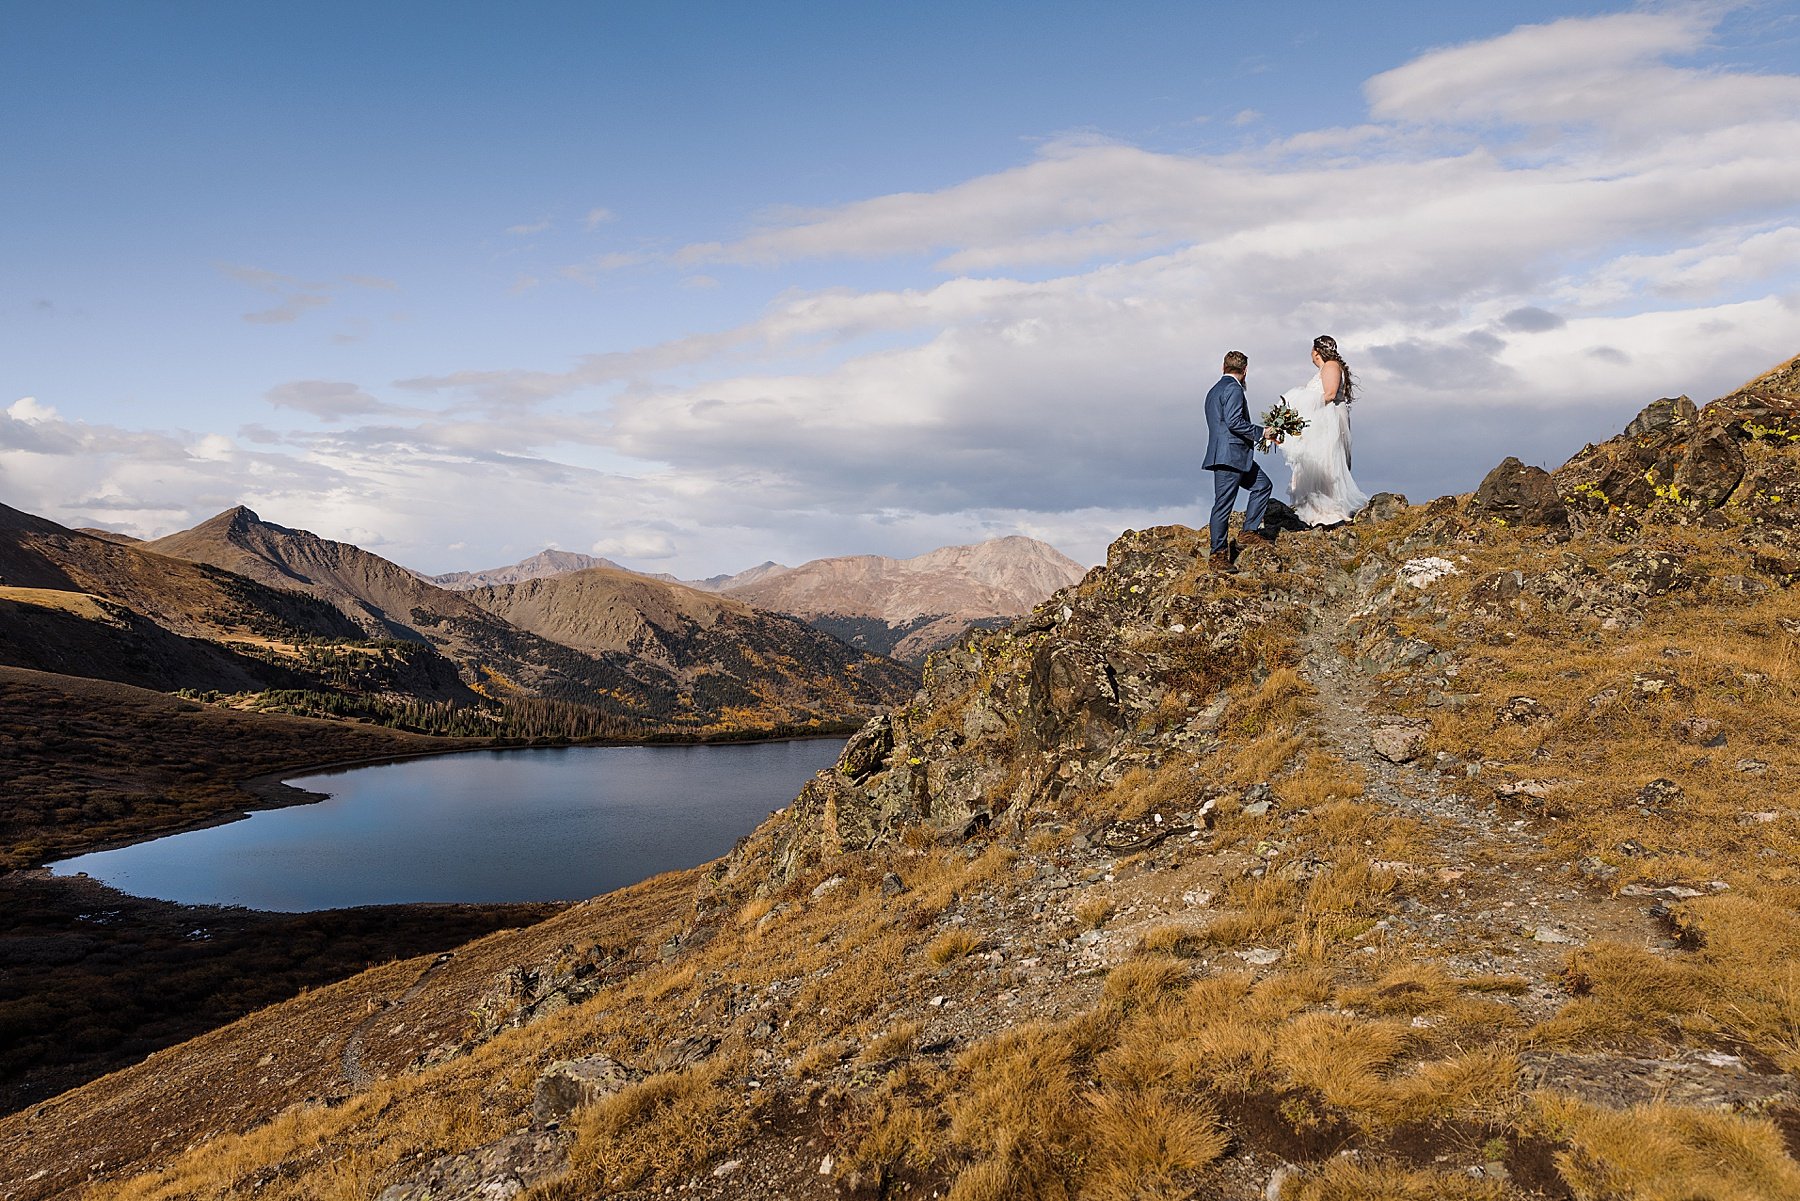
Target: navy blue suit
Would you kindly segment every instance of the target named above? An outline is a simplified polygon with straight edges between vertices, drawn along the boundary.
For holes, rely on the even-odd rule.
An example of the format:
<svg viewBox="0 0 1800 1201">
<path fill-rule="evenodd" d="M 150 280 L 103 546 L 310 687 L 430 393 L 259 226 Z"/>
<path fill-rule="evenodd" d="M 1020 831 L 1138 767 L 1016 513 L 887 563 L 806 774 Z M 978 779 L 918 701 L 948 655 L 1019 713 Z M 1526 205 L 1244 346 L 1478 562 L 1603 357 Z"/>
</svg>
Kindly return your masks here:
<svg viewBox="0 0 1800 1201">
<path fill-rule="evenodd" d="M 1205 412 L 1208 428 L 1208 443 L 1203 467 L 1214 472 L 1215 495 L 1210 521 L 1210 548 L 1214 554 L 1228 549 L 1228 523 L 1239 489 L 1249 489 L 1249 499 L 1243 528 L 1247 532 L 1260 530 L 1273 487 L 1271 477 L 1255 462 L 1255 445 L 1263 439 L 1264 429 L 1250 421 L 1243 384 L 1234 376 L 1224 375 L 1206 395 Z"/>
</svg>

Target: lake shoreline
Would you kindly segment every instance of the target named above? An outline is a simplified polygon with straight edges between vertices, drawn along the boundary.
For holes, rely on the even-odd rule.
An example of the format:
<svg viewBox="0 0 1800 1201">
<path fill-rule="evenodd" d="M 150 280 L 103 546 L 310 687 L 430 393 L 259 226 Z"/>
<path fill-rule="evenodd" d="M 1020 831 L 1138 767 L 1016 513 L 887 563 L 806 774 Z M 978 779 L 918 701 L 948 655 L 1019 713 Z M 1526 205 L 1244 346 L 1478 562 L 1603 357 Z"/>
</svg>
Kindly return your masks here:
<svg viewBox="0 0 1800 1201">
<path fill-rule="evenodd" d="M 759 739 L 599 742 L 538 746 L 444 746 L 411 753 L 334 758 L 245 776 L 237 786 L 247 804 L 182 822 L 182 830 L 147 839 L 94 840 L 112 845 L 41 864 L 59 877 L 85 874 L 135 896 L 186 904 L 242 906 L 265 912 L 305 912 L 357 906 L 426 903 L 508 904 L 578 900 L 610 892 L 656 871 L 683 868 L 712 859 L 796 797 L 816 772 L 829 770 L 847 739 L 809 731 Z"/>
<path fill-rule="evenodd" d="M 458 754 L 602 747 L 633 747 L 753 745 L 849 738 L 860 726 L 860 722 L 830 731 L 658 738 L 631 740 L 593 740 L 520 744 L 463 741 L 462 745 L 424 748 L 412 751 L 301 764 L 239 778 L 231 782 L 255 802 L 237 809 L 196 816 L 192 820 L 164 824 L 139 834 L 79 841 L 58 850 L 57 858 L 31 862 L 12 871 L 48 871 L 55 864 L 99 852 L 117 850 L 179 834 L 218 827 L 246 819 L 254 813 L 317 803 L 329 799 L 331 794 L 293 787 L 286 780 Z"/>
</svg>

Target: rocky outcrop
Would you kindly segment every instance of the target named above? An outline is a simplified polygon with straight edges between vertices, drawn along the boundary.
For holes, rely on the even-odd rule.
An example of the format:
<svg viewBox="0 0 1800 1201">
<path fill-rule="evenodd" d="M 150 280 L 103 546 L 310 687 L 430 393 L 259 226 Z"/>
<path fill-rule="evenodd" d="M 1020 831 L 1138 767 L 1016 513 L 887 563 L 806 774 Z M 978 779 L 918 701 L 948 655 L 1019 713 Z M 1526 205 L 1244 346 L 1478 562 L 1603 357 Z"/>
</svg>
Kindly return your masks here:
<svg viewBox="0 0 1800 1201">
<path fill-rule="evenodd" d="M 541 1124 L 563 1123 L 578 1109 L 613 1095 L 643 1078 L 644 1072 L 629 1067 L 607 1056 L 591 1056 L 578 1059 L 557 1061 L 541 1073 L 535 1085 L 532 1112 L 534 1120 Z"/>
<path fill-rule="evenodd" d="M 1729 507 L 1748 519 L 1748 524 L 1761 533 L 1788 526 L 1776 511 L 1800 495 L 1800 474 L 1788 449 L 1800 440 L 1800 358 L 1795 358 L 1700 409 L 1685 396 L 1658 400 L 1645 407 L 1618 437 L 1582 450 L 1553 474 L 1554 485 L 1577 524 L 1621 537 L 1633 537 L 1646 516 L 1669 522 L 1710 519 L 1706 516 Z"/>
<path fill-rule="evenodd" d="M 809 782 L 790 808 L 718 867 L 708 888 L 719 892 L 776 887 L 823 857 L 892 841 L 911 826 L 954 841 L 993 824 L 1019 831 L 1139 767 L 1153 771 L 1216 744 L 1225 684 L 1268 675 L 1292 646 L 1296 605 L 1350 585 L 1339 572 L 1281 574 L 1266 591 L 1247 594 L 1208 567 L 1203 535 L 1179 526 L 1127 532 L 1110 549 L 1108 562 L 1004 630 L 972 633 L 928 661 L 924 688 L 911 705 L 870 721 L 847 746 L 837 765 Z"/>
<path fill-rule="evenodd" d="M 568 1167 L 567 1153 L 574 1136 L 561 1131 L 524 1131 L 461 1154 L 442 1156 L 404 1182 L 389 1186 L 380 1193 L 377 1201 L 503 1201 L 521 1195 L 531 1187 L 563 1173 Z"/>
</svg>

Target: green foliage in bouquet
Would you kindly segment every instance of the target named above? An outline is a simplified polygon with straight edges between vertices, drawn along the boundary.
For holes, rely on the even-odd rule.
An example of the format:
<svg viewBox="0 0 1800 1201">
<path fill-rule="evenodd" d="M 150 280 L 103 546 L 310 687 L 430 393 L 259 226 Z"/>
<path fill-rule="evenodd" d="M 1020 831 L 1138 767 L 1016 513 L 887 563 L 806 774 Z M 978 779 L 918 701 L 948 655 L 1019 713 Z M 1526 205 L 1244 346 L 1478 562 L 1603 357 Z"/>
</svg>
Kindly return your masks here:
<svg viewBox="0 0 1800 1201">
<path fill-rule="evenodd" d="M 1270 441 L 1262 447 L 1265 453 L 1287 437 L 1298 434 L 1305 429 L 1308 423 L 1292 408 L 1282 401 L 1261 415 L 1261 423 L 1270 437 Z"/>
</svg>

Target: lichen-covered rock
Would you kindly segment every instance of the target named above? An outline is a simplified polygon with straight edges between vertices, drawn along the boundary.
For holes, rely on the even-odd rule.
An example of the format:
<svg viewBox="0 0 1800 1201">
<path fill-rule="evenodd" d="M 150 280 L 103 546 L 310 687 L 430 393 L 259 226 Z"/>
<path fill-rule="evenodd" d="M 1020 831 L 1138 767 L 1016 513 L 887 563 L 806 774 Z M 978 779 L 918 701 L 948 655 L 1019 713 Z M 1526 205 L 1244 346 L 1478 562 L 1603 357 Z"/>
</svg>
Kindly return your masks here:
<svg viewBox="0 0 1800 1201">
<path fill-rule="evenodd" d="M 1578 524 L 1610 537 L 1634 539 L 1648 516 L 1676 522 L 1701 519 L 1723 508 L 1729 510 L 1723 521 L 1746 520 L 1754 531 L 1791 528 L 1792 521 L 1771 511 L 1795 498 L 1800 472 L 1793 449 L 1800 440 L 1800 358 L 1793 359 L 1697 411 L 1684 396 L 1649 405 L 1618 437 L 1583 449 L 1554 473 L 1554 482 Z"/>
<path fill-rule="evenodd" d="M 1379 492 L 1371 496 L 1366 506 L 1356 516 L 1356 520 L 1363 523 L 1380 522 L 1390 520 L 1404 512 L 1410 507 L 1407 497 L 1402 494 L 1391 492 Z"/>
<path fill-rule="evenodd" d="M 1509 456 L 1484 478 L 1469 506 L 1470 513 L 1478 518 L 1502 521 L 1510 525 L 1558 528 L 1567 524 L 1567 512 L 1559 491 L 1548 472 Z"/>
<path fill-rule="evenodd" d="M 1690 424 L 1697 418 L 1698 410 L 1690 398 L 1685 395 L 1672 398 L 1664 398 L 1651 402 L 1629 423 L 1624 431 L 1624 436 L 1634 438 L 1663 432 L 1672 428 Z"/>
<path fill-rule="evenodd" d="M 1723 504 L 1741 482 L 1746 470 L 1745 457 L 1731 431 L 1724 427 L 1715 425 L 1703 430 L 1689 442 L 1673 477 L 1674 496 L 1681 501 L 1705 509 L 1713 509 Z"/>
<path fill-rule="evenodd" d="M 575 1110 L 615 1094 L 643 1077 L 643 1073 L 630 1068 L 607 1056 L 592 1056 L 554 1062 L 540 1074 L 535 1084 L 532 1110 L 533 1118 L 541 1124 L 565 1121 Z"/>
<path fill-rule="evenodd" d="M 378 1201 L 506 1201 L 568 1170 L 567 1150 L 573 1136 L 563 1131 L 524 1131 L 464 1153 L 441 1156 L 408 1180 L 388 1187 L 379 1194 Z"/>
<path fill-rule="evenodd" d="M 1417 758 L 1423 751 L 1427 743 L 1428 731 L 1423 726 L 1390 724 L 1376 727 L 1370 734 L 1371 747 L 1383 758 L 1394 763 L 1405 763 Z"/>
</svg>

